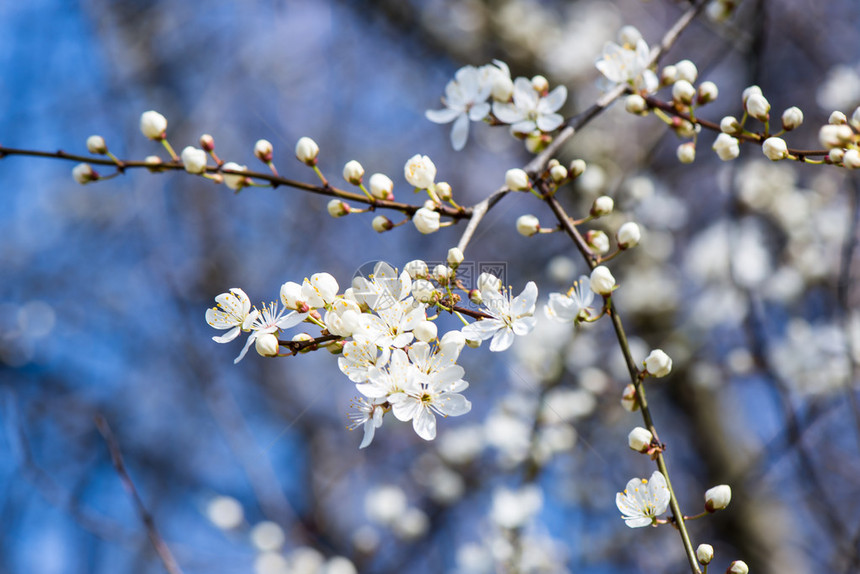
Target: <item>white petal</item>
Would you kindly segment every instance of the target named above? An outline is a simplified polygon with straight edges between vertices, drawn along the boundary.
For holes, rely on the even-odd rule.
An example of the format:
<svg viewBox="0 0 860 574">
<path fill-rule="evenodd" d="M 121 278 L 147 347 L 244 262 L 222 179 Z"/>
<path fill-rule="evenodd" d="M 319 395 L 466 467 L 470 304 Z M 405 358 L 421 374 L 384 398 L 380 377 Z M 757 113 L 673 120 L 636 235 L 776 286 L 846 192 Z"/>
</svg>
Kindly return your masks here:
<svg viewBox="0 0 860 574">
<path fill-rule="evenodd" d="M 452 128 L 450 137 L 453 149 L 459 151 L 464 148 L 468 137 L 469 121 L 468 116 L 464 113 L 457 118 Z"/>
<path fill-rule="evenodd" d="M 212 338 L 214 342 L 221 343 L 227 343 L 235 339 L 239 334 L 241 330 L 239 326 L 236 326 L 225 334 L 221 336 L 213 336 Z"/>
<path fill-rule="evenodd" d="M 491 108 L 490 104 L 486 102 L 484 102 L 473 105 L 468 114 L 470 121 L 480 121 L 484 119 L 490 112 Z"/>
<path fill-rule="evenodd" d="M 436 435 L 436 422 L 435 417 L 429 409 L 421 408 L 419 413 L 413 418 L 413 427 L 418 436 L 425 440 L 433 440 Z"/>
<path fill-rule="evenodd" d="M 513 342 L 515 337 L 514 332 L 509 328 L 505 328 L 497 331 L 494 336 L 489 348 L 493 352 L 500 352 L 509 348 Z"/>
<path fill-rule="evenodd" d="M 254 342 L 259 332 L 253 332 L 248 338 L 245 345 L 241 351 L 238 357 L 234 360 L 234 364 L 236 364 L 242 360 L 253 342 Z"/>
<path fill-rule="evenodd" d="M 518 336 L 523 336 L 531 332 L 536 325 L 537 319 L 532 316 L 527 317 L 523 317 L 513 322 L 512 327 L 514 334 Z"/>
<path fill-rule="evenodd" d="M 555 130 L 563 124 L 564 118 L 560 114 L 554 113 L 545 114 L 538 117 L 536 123 L 539 129 L 544 132 L 551 132 Z"/>
<path fill-rule="evenodd" d="M 492 107 L 493 113 L 499 121 L 508 124 L 513 124 L 523 119 L 523 114 L 518 110 L 514 104 L 508 103 L 503 103 L 495 102 Z"/>
<path fill-rule="evenodd" d="M 459 416 L 468 413 L 471 409 L 471 403 L 462 395 L 458 393 L 443 393 L 433 404 L 441 414 L 448 416 Z"/>
<path fill-rule="evenodd" d="M 439 124 L 445 124 L 453 121 L 463 114 L 462 112 L 451 108 L 446 108 L 441 110 L 427 110 L 425 113 L 425 117 L 430 121 Z"/>
<path fill-rule="evenodd" d="M 542 112 L 555 112 L 563 106 L 567 98 L 567 88 L 564 86 L 558 86 L 550 92 L 547 96 L 542 99 L 539 105 L 539 110 Z"/>
<path fill-rule="evenodd" d="M 530 280 L 523 291 L 513 299 L 511 307 L 511 316 L 516 317 L 532 314 L 535 308 L 538 292 L 536 284 Z"/>
</svg>

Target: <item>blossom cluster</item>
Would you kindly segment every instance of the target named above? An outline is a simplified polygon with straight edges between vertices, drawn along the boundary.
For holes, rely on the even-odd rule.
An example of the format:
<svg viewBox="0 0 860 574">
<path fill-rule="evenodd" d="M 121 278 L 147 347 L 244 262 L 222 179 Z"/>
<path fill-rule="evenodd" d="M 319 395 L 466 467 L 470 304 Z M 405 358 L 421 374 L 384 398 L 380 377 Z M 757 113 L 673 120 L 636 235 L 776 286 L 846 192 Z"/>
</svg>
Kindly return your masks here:
<svg viewBox="0 0 860 574">
<path fill-rule="evenodd" d="M 243 332 L 249 333 L 246 343 L 234 362 L 242 361 L 252 344 L 260 355 L 270 357 L 282 355 L 281 346 L 290 349 L 292 353 L 325 348 L 338 356 L 338 367 L 354 384 L 361 396 L 354 401 L 353 428 L 364 427 L 361 449 L 369 445 L 388 411 L 400 421 L 411 422 L 416 433 L 427 441 L 436 437 L 436 416 L 460 416 L 470 411 L 471 404 L 462 393 L 468 386 L 463 368 L 455 363 L 468 340 L 476 347 L 482 340 L 491 339 L 490 351 L 502 351 L 511 346 L 515 335 L 525 335 L 533 328 L 537 286 L 530 281 L 521 295 L 512 298 L 496 276 L 485 273 L 478 278 L 478 289 L 467 290 L 456 278 L 456 269 L 463 257 L 455 247 L 448 257 L 449 265 L 438 265 L 432 270 L 421 260 L 411 261 L 400 273 L 385 262 L 378 262 L 370 275 L 354 277 L 350 287 L 341 292 L 337 280 L 328 273 L 316 273 L 299 284 L 290 280 L 281 286 L 279 300 L 256 308 L 242 289 L 234 288 L 215 297 L 217 305 L 205 311 L 208 325 L 228 333 L 212 338 L 219 343 L 230 343 Z M 481 320 L 466 324 L 461 330 L 452 330 L 439 337 L 434 317 L 428 317 L 428 308 L 435 307 L 463 316 L 455 305 L 460 299 L 454 288 L 464 289 L 472 301 L 482 305 Z M 289 341 L 280 340 L 281 333 L 300 324 L 313 324 L 322 330 L 318 338 L 300 332 Z"/>
<path fill-rule="evenodd" d="M 494 124 L 508 124 L 514 137 L 525 138 L 531 151 L 537 151 L 538 147 L 547 141 L 544 135 L 554 131 L 563 124 L 564 119 L 558 112 L 568 98 L 566 86 L 558 86 L 550 92 L 548 80 L 542 76 L 536 76 L 530 79 L 521 76 L 512 81 L 508 65 L 496 59 L 493 63 L 481 67 L 467 66 L 460 68 L 446 86 L 442 102 L 445 107 L 440 110 L 427 110 L 425 115 L 430 121 L 441 124 L 453 122 L 451 133 L 451 143 L 455 150 L 462 150 L 466 143 L 470 121 L 487 121 Z"/>
</svg>

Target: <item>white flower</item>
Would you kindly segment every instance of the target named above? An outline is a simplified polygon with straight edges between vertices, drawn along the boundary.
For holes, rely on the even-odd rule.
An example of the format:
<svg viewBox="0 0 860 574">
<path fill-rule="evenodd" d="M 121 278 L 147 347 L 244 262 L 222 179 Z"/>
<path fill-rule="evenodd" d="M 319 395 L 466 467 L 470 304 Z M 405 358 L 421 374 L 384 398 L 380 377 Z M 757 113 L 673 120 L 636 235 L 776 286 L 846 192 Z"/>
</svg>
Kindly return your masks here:
<svg viewBox="0 0 860 574">
<path fill-rule="evenodd" d="M 490 113 L 490 104 L 486 102 L 492 91 L 492 84 L 485 82 L 481 82 L 481 75 L 479 70 L 473 66 L 465 66 L 457 71 L 453 80 L 449 81 L 446 86 L 443 101 L 446 108 L 442 110 L 428 110 L 424 113 L 428 120 L 440 124 L 454 122 L 451 133 L 451 142 L 454 149 L 459 151 L 464 148 L 468 135 L 469 121 L 481 121 Z"/>
<path fill-rule="evenodd" d="M 353 383 L 365 383 L 368 379 L 370 367 L 381 367 L 387 363 L 390 353 L 389 349 L 384 349 L 381 355 L 377 346 L 364 338 L 345 342 L 342 354 L 338 359 L 338 367 Z"/>
<path fill-rule="evenodd" d="M 547 95 L 543 97 L 535 90 L 532 84 L 528 79 L 520 77 L 514 81 L 513 103 L 501 102 L 493 102 L 493 112 L 497 119 L 504 123 L 511 124 L 511 133 L 516 134 L 529 134 L 537 129 L 543 132 L 551 132 L 563 124 L 564 118 L 556 112 L 560 109 L 567 99 L 567 90 L 565 86 L 558 86 Z"/>
<path fill-rule="evenodd" d="M 342 297 L 338 297 L 330 304 L 330 308 L 326 313 L 324 321 L 328 330 L 331 334 L 343 337 L 349 337 L 359 330 L 360 324 L 361 309 L 356 302 Z"/>
<path fill-rule="evenodd" d="M 352 282 L 353 295 L 359 304 L 365 304 L 374 311 L 390 307 L 408 297 L 412 289 L 412 280 L 406 269 L 398 275 L 397 271 L 385 262 L 377 262 L 369 278 L 362 276 L 355 277 Z"/>
<path fill-rule="evenodd" d="M 468 388 L 468 383 L 462 379 L 464 371 L 460 366 L 451 363 L 440 368 L 431 368 L 427 371 L 421 371 L 414 362 L 412 364 L 418 375 L 407 379 L 401 391 L 389 395 L 388 399 L 395 417 L 402 421 L 412 421 L 415 432 L 424 440 L 433 440 L 436 435 L 436 426 L 435 413 L 445 416 L 457 416 L 465 414 L 471 410 L 471 403 L 459 392 Z M 430 348 L 424 345 L 412 347 L 424 351 L 420 358 L 426 358 L 426 352 Z M 403 353 L 395 349 L 394 354 Z M 410 350 L 410 358 L 414 354 Z"/>
<path fill-rule="evenodd" d="M 705 496 L 705 504 L 707 512 L 713 512 L 727 507 L 731 500 L 731 488 L 727 485 L 719 485 L 706 491 Z"/>
<path fill-rule="evenodd" d="M 394 349 L 390 355 L 390 360 L 385 364 L 374 365 L 367 368 L 367 377 L 366 382 L 356 383 L 356 389 L 368 398 L 386 400 L 392 395 L 403 391 L 407 386 L 411 386 L 413 380 L 421 374 L 415 366 L 409 360 L 406 352 L 401 349 Z"/>
<path fill-rule="evenodd" d="M 232 288 L 229 293 L 222 293 L 215 298 L 217 306 L 206 310 L 206 320 L 209 325 L 219 330 L 230 329 L 225 335 L 212 337 L 217 343 L 226 343 L 235 339 L 243 328 L 247 330 L 246 321 L 250 325 L 251 305 L 250 300 L 243 290 L 238 288 Z"/>
<path fill-rule="evenodd" d="M 393 182 L 387 175 L 380 173 L 375 173 L 370 177 L 369 186 L 371 195 L 378 199 L 388 200 L 393 199 Z"/>
<path fill-rule="evenodd" d="M 429 234 L 438 231 L 440 227 L 440 214 L 437 212 L 425 207 L 422 207 L 416 211 L 412 218 L 412 221 L 418 231 L 423 234 Z"/>
<path fill-rule="evenodd" d="M 276 334 L 281 330 L 290 328 L 304 321 L 308 314 L 292 311 L 284 317 L 284 309 L 279 309 L 277 301 L 263 307 L 262 311 L 255 310 L 247 317 L 242 326 L 243 330 L 252 330 L 245 345 L 233 363 L 239 363 L 244 357 L 251 344 L 256 342 L 258 337 L 268 334 Z"/>
<path fill-rule="evenodd" d="M 302 285 L 302 300 L 308 304 L 311 308 L 319 308 L 324 307 L 334 302 L 339 288 L 338 283 L 334 277 L 327 273 L 317 273 L 312 275 L 310 279 L 305 279 Z"/>
<path fill-rule="evenodd" d="M 714 143 L 712 147 L 717 153 L 721 160 L 726 161 L 732 160 L 738 157 L 739 153 L 739 140 L 726 133 L 720 133 Z"/>
<path fill-rule="evenodd" d="M 364 433 L 362 441 L 359 447 L 361 449 L 365 448 L 370 445 L 374 437 L 376 428 L 380 428 L 383 422 L 384 408 L 382 405 L 369 402 L 363 398 L 358 398 L 351 403 L 355 411 L 349 415 L 352 422 L 349 428 L 353 430 L 359 426 L 363 426 Z"/>
<path fill-rule="evenodd" d="M 650 63 L 650 51 L 646 42 L 640 37 L 634 46 L 628 47 L 609 42 L 605 45 L 601 59 L 597 61 L 595 65 L 611 84 L 627 84 L 637 91 L 643 90 L 650 93 L 656 90 L 659 86 L 659 82 L 654 72 L 649 69 Z"/>
<path fill-rule="evenodd" d="M 437 338 L 438 329 L 436 324 L 431 321 L 423 321 L 416 326 L 413 331 L 415 338 L 419 341 L 429 343 Z"/>
<path fill-rule="evenodd" d="M 362 314 L 360 318 L 361 336 L 373 342 L 380 347 L 393 347 L 402 348 L 413 341 L 413 329 L 426 320 L 425 304 L 414 301 L 412 296 L 386 307 L 375 310 L 376 314 Z"/>
<path fill-rule="evenodd" d="M 803 111 L 796 106 L 793 106 L 782 112 L 782 126 L 785 131 L 788 131 L 799 128 L 803 121 Z"/>
<path fill-rule="evenodd" d="M 648 526 L 656 523 L 656 518 L 665 512 L 669 505 L 670 497 L 664 476 L 658 471 L 654 471 L 650 480 L 635 478 L 629 481 L 623 493 L 616 493 L 616 505 L 621 512 L 627 526 L 632 528 Z"/>
<path fill-rule="evenodd" d="M 493 60 L 493 63 L 482 66 L 479 70 L 481 85 L 489 85 L 491 90 L 491 95 L 494 100 L 502 102 L 506 102 L 510 100 L 512 96 L 514 87 L 511 77 L 509 68 L 505 62 L 498 60 Z"/>
<path fill-rule="evenodd" d="M 167 121 L 165 117 L 159 113 L 153 110 L 142 113 L 140 120 L 140 130 L 147 138 L 155 140 L 160 140 L 164 138 L 167 125 Z"/>
<path fill-rule="evenodd" d="M 590 278 L 590 287 L 593 292 L 604 297 L 610 295 L 615 288 L 616 282 L 614 277 L 608 268 L 602 265 L 600 265 L 593 269 Z"/>
<path fill-rule="evenodd" d="M 230 190 L 238 191 L 248 185 L 247 177 L 243 175 L 223 173 L 224 182 Z M 237 171 L 242 172 L 247 171 L 247 166 L 241 165 L 234 162 L 227 162 L 220 168 L 223 170 Z"/>
<path fill-rule="evenodd" d="M 589 318 L 591 314 L 591 306 L 596 295 L 590 288 L 590 280 L 588 276 L 582 275 L 573 285 L 566 295 L 559 293 L 550 293 L 549 301 L 545 308 L 545 314 L 550 318 L 562 322 L 578 321 Z"/>
<path fill-rule="evenodd" d="M 199 174 L 206 172 L 207 162 L 207 155 L 204 150 L 190 146 L 186 146 L 181 153 L 181 158 L 185 169 L 188 173 Z"/>
<path fill-rule="evenodd" d="M 762 143 L 762 150 L 765 156 L 772 161 L 776 161 L 784 159 L 788 157 L 787 144 L 782 138 L 776 137 L 769 137 Z"/>
<path fill-rule="evenodd" d="M 406 181 L 418 189 L 427 189 L 434 185 L 436 173 L 436 168 L 430 157 L 417 154 L 409 159 L 405 165 L 404 170 L 404 174 Z"/>
<path fill-rule="evenodd" d="M 295 152 L 297 159 L 306 164 L 312 166 L 316 164 L 317 157 L 319 153 L 319 148 L 317 143 L 312 139 L 308 137 L 302 137 L 297 141 Z"/>
<path fill-rule="evenodd" d="M 73 168 L 72 173 L 74 180 L 78 183 L 83 185 L 99 179 L 97 172 L 87 163 L 79 163 Z"/>
<path fill-rule="evenodd" d="M 478 277 L 476 284 L 477 289 L 481 291 L 488 289 L 500 291 L 502 287 L 502 282 L 500 278 L 488 272 L 482 272 Z"/>
<path fill-rule="evenodd" d="M 628 434 L 628 446 L 633 450 L 640 452 L 645 452 L 650 448 L 650 444 L 653 439 L 652 433 L 648 430 L 642 427 L 636 427 Z"/>
<path fill-rule="evenodd" d="M 505 185 L 510 189 L 514 191 L 527 191 L 531 186 L 528 175 L 525 171 L 519 168 L 508 169 L 505 175 Z"/>
<path fill-rule="evenodd" d="M 644 365 L 647 373 L 655 377 L 663 377 L 669 374 L 672 368 L 672 360 L 662 349 L 656 349 L 651 351 L 651 352 L 645 360 Z"/>
<path fill-rule="evenodd" d="M 466 326 L 460 331 L 466 338 L 472 340 L 485 340 L 491 338 L 490 351 L 497 352 L 506 350 L 513 342 L 515 335 L 524 335 L 530 332 L 536 324 L 536 320 L 533 316 L 538 292 L 535 282 L 530 281 L 519 295 L 511 299 L 509 293 L 503 294 L 494 289 L 484 289 L 481 293 L 486 311 L 492 318 L 479 320 Z"/>
</svg>

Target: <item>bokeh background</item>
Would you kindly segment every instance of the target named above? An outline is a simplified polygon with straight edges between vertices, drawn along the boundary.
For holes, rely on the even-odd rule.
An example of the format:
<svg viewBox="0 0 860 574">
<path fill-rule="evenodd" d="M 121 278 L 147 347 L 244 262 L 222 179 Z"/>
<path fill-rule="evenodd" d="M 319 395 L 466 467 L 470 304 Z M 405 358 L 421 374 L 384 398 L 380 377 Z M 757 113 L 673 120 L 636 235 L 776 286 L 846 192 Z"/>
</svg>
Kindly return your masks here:
<svg viewBox="0 0 860 574">
<path fill-rule="evenodd" d="M 438 440 L 426 444 L 406 425 L 388 418 L 370 448 L 359 451 L 360 433 L 346 430 L 353 387 L 326 352 L 272 360 L 253 354 L 234 366 L 240 343 L 217 345 L 203 315 L 217 294 L 241 286 L 255 303 L 276 299 L 281 283 L 328 271 L 344 286 L 367 261 L 442 260 L 465 226 L 421 237 L 410 224 L 380 235 L 370 229 L 371 215 L 329 218 L 325 198 L 286 188 L 232 191 L 186 174 L 135 171 L 85 187 L 72 181 L 70 162 L 6 156 L 0 167 L 0 573 L 164 572 L 93 420 L 101 415 L 112 428 L 141 498 L 184 572 L 328 573 L 371 572 L 678 572 L 686 567 L 679 539 L 669 527 L 631 531 L 619 519 L 613 498 L 631 476 L 650 476 L 653 463 L 627 449 L 624 437 L 640 420 L 618 406 L 626 374 L 607 321 L 579 329 L 544 322 L 503 357 L 482 349 L 462 354 L 473 412 L 441 422 Z M 724 165 L 710 149 L 714 134 L 701 133 L 696 163 L 682 167 L 674 157 L 680 139 L 655 117 L 634 118 L 616 106 L 590 124 L 561 151 L 560 161 L 582 158 L 590 165 L 584 177 L 559 193 L 571 213 L 584 214 L 599 193 L 615 198 L 617 213 L 595 225 L 611 234 L 623 221 L 636 220 L 645 230 L 642 245 L 610 264 L 622 287 L 615 297 L 638 359 L 660 346 L 676 361 L 672 376 L 650 383 L 649 395 L 678 496 L 689 515 L 701 511 L 703 490 L 727 482 L 735 494 L 730 509 L 689 525 L 694 541 L 715 545 L 717 572 L 739 557 L 757 572 L 856 572 L 860 557 L 857 378 L 855 257 L 858 185 L 845 169 L 768 162 L 753 146 L 744 146 L 739 160 Z M 315 176 L 292 156 L 297 138 L 310 135 L 321 145 L 320 166 L 334 182 L 350 159 L 394 178 L 398 200 L 420 203 L 399 174 L 413 153 L 430 154 L 461 205 L 472 205 L 503 184 L 505 169 L 527 163 L 529 154 L 505 129 L 473 124 L 467 149 L 453 153 L 446 127 L 425 121 L 457 67 L 504 59 L 516 75 L 542 74 L 569 89 L 568 116 L 587 107 L 600 94 L 593 62 L 622 25 L 634 23 L 653 44 L 687 7 L 684 2 L 472 0 L 288 1 L 32 0 L 0 3 L 0 142 L 7 147 L 86 153 L 85 138 L 99 133 L 120 158 L 137 159 L 165 152 L 138 132 L 139 113 L 154 108 L 169 118 L 168 137 L 177 150 L 211 133 L 221 158 L 262 169 L 251 150 L 259 137 L 274 142 L 276 167 L 287 177 L 313 182 Z M 807 122 L 787 140 L 793 148 L 818 148 L 817 131 L 834 109 L 850 114 L 860 102 L 860 13 L 852 0 L 830 2 L 745 0 L 726 23 L 703 16 L 688 29 L 663 62 L 691 58 L 721 94 L 702 116 L 741 115 L 740 91 L 758 83 L 778 114 L 791 104 L 802 107 Z M 542 295 L 566 289 L 587 268 L 562 234 L 522 238 L 513 228 L 517 215 L 529 212 L 551 225 L 551 213 L 535 197 L 508 196 L 486 217 L 466 255 L 470 262 L 503 262 L 514 290 L 535 279 Z"/>
</svg>

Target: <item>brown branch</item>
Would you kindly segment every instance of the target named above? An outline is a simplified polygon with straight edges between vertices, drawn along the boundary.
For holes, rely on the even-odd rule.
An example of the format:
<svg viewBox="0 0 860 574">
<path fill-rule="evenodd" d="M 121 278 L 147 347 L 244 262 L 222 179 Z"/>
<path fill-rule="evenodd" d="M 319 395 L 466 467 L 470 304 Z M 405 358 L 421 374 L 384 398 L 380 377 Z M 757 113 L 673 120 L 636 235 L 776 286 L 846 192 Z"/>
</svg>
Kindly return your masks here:
<svg viewBox="0 0 860 574">
<path fill-rule="evenodd" d="M 153 517 L 146 508 L 126 469 L 118 443 L 103 415 L 95 415 L 95 422 L 108 447 L 113 464 L 125 488 L 132 498 L 138 514 L 142 521 L 152 544 L 164 565 L 166 570 L 171 574 L 182 574 L 182 570 L 180 569 L 167 545 L 156 528 Z"/>
</svg>

